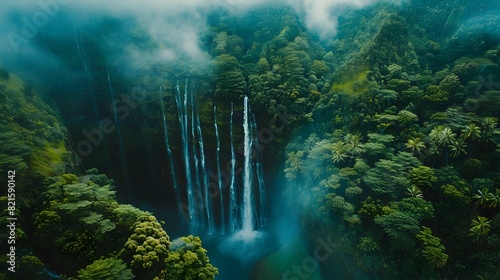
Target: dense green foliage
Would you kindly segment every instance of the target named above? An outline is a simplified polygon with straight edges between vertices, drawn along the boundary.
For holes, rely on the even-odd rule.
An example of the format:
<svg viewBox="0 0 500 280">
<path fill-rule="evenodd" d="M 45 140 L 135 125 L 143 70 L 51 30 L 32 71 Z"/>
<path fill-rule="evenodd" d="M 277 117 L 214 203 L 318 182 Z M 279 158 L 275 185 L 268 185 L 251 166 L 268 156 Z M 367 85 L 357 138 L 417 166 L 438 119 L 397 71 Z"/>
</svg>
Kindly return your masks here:
<svg viewBox="0 0 500 280">
<path fill-rule="evenodd" d="M 45 263 L 41 261 L 41 256 L 33 252 L 32 233 L 33 224 L 31 216 L 36 210 L 42 191 L 39 187 L 44 178 L 62 173 L 66 170 L 73 170 L 76 165 L 70 154 L 66 128 L 62 124 L 56 111 L 47 104 L 33 87 L 25 83 L 21 79 L 1 68 L 0 75 L 0 172 L 6 179 L 9 170 L 15 171 L 15 176 L 11 177 L 15 182 L 15 192 L 9 196 L 15 195 L 16 220 L 16 248 L 18 272 L 13 279 L 24 279 L 36 277 L 38 279 L 51 279 L 44 271 Z M 7 207 L 13 204 L 8 204 L 7 181 L 3 181 L 5 186 L 0 193 L 0 202 L 4 206 L 0 216 L 1 224 L 5 227 L 10 214 Z M 0 278 L 6 277 L 8 257 L 4 253 L 1 258 L 1 269 Z M 6 241 L 4 248 L 8 248 Z"/>
<path fill-rule="evenodd" d="M 500 274 L 500 138 L 500 40 L 492 28 L 499 19 L 485 20 L 480 13 L 499 10 L 496 1 L 404 1 L 399 7 L 384 2 L 340 16 L 337 37 L 322 40 L 305 27 L 292 8 L 261 8 L 240 17 L 232 17 L 221 11 L 210 16 L 202 41 L 206 50 L 203 54 L 213 67 L 184 63 L 183 57 L 173 64 L 156 63 L 142 67 L 135 78 L 108 81 L 122 90 L 124 83 L 150 93 L 122 123 L 140 123 L 141 128 L 130 125 L 129 140 L 142 149 L 152 143 L 165 147 L 157 92 L 160 87 L 166 89 L 161 98 L 166 101 L 166 119 L 173 122 L 178 118 L 172 96 L 177 78 L 200 77 L 193 83 L 203 96 L 199 97 L 200 121 L 205 136 L 213 136 L 213 103 L 217 101 L 220 125 L 229 123 L 230 108 L 245 95 L 249 96 L 258 123 L 268 124 L 274 135 L 264 154 L 273 177 L 283 174 L 287 198 L 299 210 L 302 235 L 311 242 L 326 236 L 336 241 L 334 256 L 319 264 L 325 279 L 497 279 Z M 218 272 L 210 263 L 199 238 L 191 236 L 171 240 L 156 217 L 133 206 L 117 203 L 113 181 L 93 170 L 80 173 L 69 153 L 66 131 L 54 110 L 47 106 L 33 89 L 5 70 L 0 69 L 0 174 L 15 168 L 24 189 L 18 207 L 21 226 L 18 230 L 21 274 L 19 280 L 28 274 L 47 279 L 44 267 L 80 279 L 213 279 Z M 138 25 L 109 20 L 96 23 L 93 31 L 103 36 L 84 36 L 92 61 L 89 69 L 97 74 L 108 70 L 104 37 L 128 38 L 115 43 L 116 50 L 130 46 L 156 54 L 163 46 Z M 66 61 L 68 69 L 78 69 L 78 54 L 55 48 L 54 55 Z M 103 93 L 96 97 L 94 111 L 102 110 L 114 102 Z M 68 100 L 58 102 L 66 117 L 77 116 Z M 117 131 L 105 137 L 111 146 L 118 146 Z M 91 114 L 89 99 L 81 111 L 85 119 Z M 97 75 L 93 85 L 107 85 L 103 75 Z M 228 133 L 221 130 L 222 145 L 228 147 Z M 85 160 L 99 164 L 97 152 Z M 174 151 L 181 146 L 178 138 L 171 143 Z M 274 118 L 279 119 L 282 127 L 268 121 Z M 180 132 L 174 123 L 170 131 Z M 207 149 L 215 148 L 213 143 L 207 143 Z M 175 77 L 165 82 L 164 77 Z"/>
<path fill-rule="evenodd" d="M 154 279 L 175 279 L 206 280 L 213 279 L 216 274 L 218 273 L 216 268 L 211 265 L 207 256 L 206 255 L 206 250 L 201 245 L 201 241 L 199 237 L 195 237 L 190 235 L 190 236 L 177 239 L 172 241 L 168 258 L 165 260 L 167 267 L 163 270 L 162 270 L 159 277 Z"/>
<path fill-rule="evenodd" d="M 312 108 L 302 107 L 301 115 L 311 117 L 312 126 L 303 126 L 286 149 L 285 174 L 292 199 L 304 208 L 303 229 L 311 238 L 327 235 L 341 243 L 337 257 L 321 266 L 333 276 L 352 279 L 470 279 L 487 275 L 500 275 L 500 258 L 496 241 L 499 235 L 498 212 L 500 130 L 498 126 L 499 111 L 495 109 L 494 83 L 484 86 L 484 75 L 490 75 L 490 81 L 500 81 L 498 42 L 491 38 L 467 57 L 457 56 L 464 54 L 461 46 L 446 44 L 450 38 L 440 38 L 421 32 L 422 23 L 407 15 L 408 11 L 426 8 L 410 4 L 404 5 L 405 12 L 394 12 L 382 4 L 370 11 L 362 11 L 341 20 L 340 38 L 334 44 L 332 52 L 339 54 L 330 68 L 334 69 L 331 90 L 322 94 Z M 360 21 L 362 25 L 381 24 L 379 29 L 351 28 Z M 466 36 L 477 36 L 472 32 Z"/>
<path fill-rule="evenodd" d="M 100 279 L 128 280 L 134 279 L 134 275 L 133 275 L 131 270 L 127 269 L 127 265 L 121 260 L 113 258 L 108 258 L 106 259 L 100 259 L 95 261 L 84 269 L 79 271 L 77 279 L 87 280 Z"/>
<path fill-rule="evenodd" d="M 184 247 L 181 256 L 193 254 L 200 260 L 196 263 L 179 260 L 179 249 L 171 250 L 168 236 L 154 216 L 131 205 L 118 203 L 115 196 L 114 181 L 92 168 L 79 176 L 66 172 L 70 170 L 77 171 L 74 161 L 66 149 L 67 135 L 55 112 L 28 86 L 14 75 L 3 75 L 0 80 L 1 115 L 0 132 L 2 136 L 0 169 L 4 175 L 9 170 L 16 170 L 16 237 L 16 273 L 8 275 L 8 279 L 51 279 L 48 270 L 55 271 L 63 277 L 74 277 L 80 279 L 166 279 L 166 271 L 180 275 L 190 275 L 191 279 L 214 279 L 219 270 L 211 265 L 199 238 L 190 236 L 187 240 L 196 245 Z M 1 279 L 6 277 L 8 255 L 3 255 Z M 0 216 L 0 220 L 5 224 L 10 214 L 5 207 Z M 3 205 L 7 205 L 7 196 L 0 196 Z"/>
<path fill-rule="evenodd" d="M 65 170 L 66 165 L 71 165 L 66 146 L 66 130 L 59 119 L 56 112 L 44 102 L 31 86 L 25 83 L 17 77 L 3 70 L 7 74 L 0 78 L 0 143 L 0 172 L 5 175 L 8 170 L 17 170 L 19 174 L 18 180 L 28 183 L 30 179 L 24 176 L 37 172 L 45 176 L 55 175 Z"/>
<path fill-rule="evenodd" d="M 40 206 L 31 219 L 34 226 L 30 244 L 40 255 L 44 263 L 35 272 L 44 275 L 41 269 L 45 266 L 68 275 L 74 275 L 78 270 L 77 279 L 84 279 L 150 279 L 157 277 L 164 280 L 167 271 L 181 275 L 191 275 L 191 279 L 213 279 L 218 272 L 209 262 L 206 252 L 201 246 L 201 239 L 190 236 L 185 241 L 194 244 L 184 247 L 182 255 L 178 249 L 169 249 L 169 238 L 155 217 L 130 205 L 118 204 L 115 199 L 111 181 L 104 175 L 96 174 L 96 170 L 90 170 L 80 177 L 70 174 L 48 178 L 43 188 Z M 187 259 L 190 254 L 195 254 L 197 262 L 180 260 L 180 255 Z"/>
</svg>

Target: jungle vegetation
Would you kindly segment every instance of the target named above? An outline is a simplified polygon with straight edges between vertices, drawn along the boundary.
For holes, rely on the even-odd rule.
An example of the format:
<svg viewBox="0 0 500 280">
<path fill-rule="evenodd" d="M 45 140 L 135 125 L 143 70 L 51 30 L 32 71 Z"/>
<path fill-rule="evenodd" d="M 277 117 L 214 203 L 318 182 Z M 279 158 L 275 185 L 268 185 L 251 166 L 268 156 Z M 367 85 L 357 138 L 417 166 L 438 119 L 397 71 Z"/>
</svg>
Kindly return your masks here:
<svg viewBox="0 0 500 280">
<path fill-rule="evenodd" d="M 496 279 L 500 277 L 500 88 L 500 38 L 493 33 L 487 20 L 469 24 L 468 19 L 481 11 L 499 9 L 495 1 L 439 1 L 421 0 L 404 2 L 400 7 L 382 3 L 340 16 L 338 34 L 325 40 L 307 29 L 292 9 L 263 8 L 239 18 L 233 18 L 222 12 L 213 14 L 203 41 L 213 67 L 209 69 L 184 64 L 154 65 L 144 75 L 114 82 L 130 85 L 151 84 L 153 71 L 164 71 L 182 78 L 190 75 L 199 77 L 206 93 L 201 106 L 201 123 L 212 123 L 204 105 L 217 101 L 221 111 L 229 112 L 230 102 L 248 94 L 258 122 L 263 123 L 285 112 L 290 117 L 286 125 L 276 130 L 275 138 L 264 156 L 270 164 L 265 169 L 269 177 L 283 177 L 282 194 L 301 211 L 300 224 L 302 235 L 312 242 L 319 236 L 329 236 L 338 246 L 334 257 L 319 264 L 325 279 Z M 22 229 L 17 233 L 25 250 L 19 253 L 24 272 L 48 278 L 45 267 L 79 279 L 95 279 L 96 275 L 108 275 L 110 279 L 132 279 L 141 275 L 147 279 L 213 279 L 218 271 L 210 263 L 198 237 L 192 236 L 171 240 L 155 216 L 130 205 L 117 203 L 113 182 L 95 169 L 81 171 L 71 152 L 71 144 L 60 116 L 73 116 L 72 108 L 60 103 L 42 100 L 35 90 L 3 69 L 0 73 L 0 173 L 12 167 L 20 171 L 24 195 L 19 205 Z M 146 123 L 157 123 L 158 129 L 142 128 L 138 134 L 160 144 L 162 136 L 158 99 L 150 98 L 143 101 L 139 110 L 131 111 L 129 121 L 141 118 Z M 153 51 L 160 47 L 144 30 L 123 30 L 135 35 L 132 43 Z M 89 36 L 88 49 L 98 51 L 99 37 Z M 93 71 L 103 71 L 103 59 L 97 51 Z M 102 32 L 115 32 L 122 24 L 114 22 Z M 104 108 L 110 101 L 100 96 L 98 102 Z M 55 50 L 55 54 L 64 60 L 69 54 Z M 174 112 L 166 117 L 175 121 Z M 138 116 L 149 110 L 154 113 Z"/>
<path fill-rule="evenodd" d="M 66 129 L 62 123 L 59 115 L 34 89 L 6 70 L 2 70 L 3 75 L 0 79 L 1 120 L 0 127 L 0 136 L 2 140 L 0 147 L 0 169 L 4 175 L 9 170 L 16 170 L 16 233 L 15 246 L 16 259 L 15 274 L 7 271 L 9 257 L 5 254 L 0 257 L 2 261 L 0 279 L 52 279 L 53 273 L 62 279 L 212 279 L 219 273 L 210 263 L 199 237 L 190 236 L 171 240 L 156 217 L 129 204 L 118 204 L 115 194 L 114 182 L 94 168 L 81 173 L 77 159 L 71 151 L 72 147 Z M 0 216 L 3 225 L 10 215 L 6 206 Z M 7 196 L 1 196 L 0 201 L 7 206 Z"/>
</svg>

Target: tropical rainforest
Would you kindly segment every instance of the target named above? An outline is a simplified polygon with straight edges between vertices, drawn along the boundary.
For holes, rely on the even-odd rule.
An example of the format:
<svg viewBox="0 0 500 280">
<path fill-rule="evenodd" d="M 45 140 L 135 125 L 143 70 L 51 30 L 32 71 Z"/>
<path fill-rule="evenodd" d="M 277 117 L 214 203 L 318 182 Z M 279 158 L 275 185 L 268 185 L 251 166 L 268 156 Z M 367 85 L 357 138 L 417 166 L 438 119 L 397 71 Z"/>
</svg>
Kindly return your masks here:
<svg viewBox="0 0 500 280">
<path fill-rule="evenodd" d="M 26 1 L 8 4 L 2 13 L 0 60 L 0 161 L 2 221 L 0 279 L 500 279 L 500 3 L 495 0 L 473 1 L 458 0 L 358 1 L 277 1 L 271 4 L 260 1 L 174 1 L 170 4 L 159 1 L 41 1 L 37 3 Z"/>
</svg>

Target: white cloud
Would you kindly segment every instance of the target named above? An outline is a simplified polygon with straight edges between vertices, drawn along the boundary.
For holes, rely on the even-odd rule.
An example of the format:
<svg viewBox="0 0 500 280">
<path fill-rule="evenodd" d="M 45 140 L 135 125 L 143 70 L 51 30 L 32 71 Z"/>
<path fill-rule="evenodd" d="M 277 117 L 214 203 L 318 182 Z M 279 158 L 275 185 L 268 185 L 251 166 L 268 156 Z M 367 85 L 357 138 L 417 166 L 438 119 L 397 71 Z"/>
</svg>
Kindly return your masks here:
<svg viewBox="0 0 500 280">
<path fill-rule="evenodd" d="M 133 45 L 125 50 L 132 50 L 135 57 L 149 57 L 160 60 L 169 61 L 186 57 L 198 62 L 207 60 L 207 56 L 201 49 L 199 34 L 206 29 L 206 16 L 211 10 L 224 9 L 235 15 L 239 14 L 261 5 L 292 5 L 300 16 L 304 16 L 304 21 L 310 30 L 319 34 L 324 38 L 331 38 L 336 34 L 338 25 L 337 18 L 348 9 L 359 9 L 383 0 L 277 0 L 272 2 L 266 0 L 114 0 L 7 0 L 2 2 L 2 8 L 0 12 L 0 63 L 7 67 L 35 59 L 38 52 L 42 58 L 44 50 L 33 44 L 33 38 L 40 35 L 41 31 L 52 36 L 74 36 L 67 31 L 72 26 L 57 26 L 60 14 L 69 14 L 70 21 L 77 25 L 89 23 L 103 15 L 107 15 L 120 18 L 133 18 L 164 48 L 156 54 L 137 54 L 142 51 Z M 26 36 L 27 26 L 26 22 L 32 23 L 37 31 L 36 36 Z M 21 51 L 24 58 L 18 58 Z"/>
<path fill-rule="evenodd" d="M 308 28 L 319 33 L 323 37 L 325 38 L 334 36 L 337 32 L 338 23 L 337 18 L 347 10 L 345 9 L 359 9 L 374 4 L 377 0 L 289 0 L 289 1 L 299 14 L 304 14 L 306 18 L 305 22 L 306 22 Z"/>
<path fill-rule="evenodd" d="M 80 15 L 85 19 L 85 14 L 105 14 L 119 17 L 124 16 L 148 17 L 160 16 L 165 18 L 176 19 L 180 15 L 201 15 L 213 9 L 225 8 L 233 12 L 242 12 L 259 5 L 276 4 L 290 4 L 294 6 L 298 13 L 305 15 L 307 24 L 311 28 L 320 32 L 334 34 L 337 26 L 336 18 L 345 7 L 360 8 L 372 4 L 378 0 L 279 0 L 271 2 L 264 0 L 142 0 L 42 0 L 37 1 L 29 0 L 7 0 L 2 3 L 1 18 L 9 24 L 2 25 L 12 29 L 12 23 L 19 25 L 23 16 L 31 20 L 39 12 L 45 12 L 49 14 L 49 21 L 53 14 L 65 9 Z M 202 16 L 191 20 L 203 20 Z"/>
</svg>

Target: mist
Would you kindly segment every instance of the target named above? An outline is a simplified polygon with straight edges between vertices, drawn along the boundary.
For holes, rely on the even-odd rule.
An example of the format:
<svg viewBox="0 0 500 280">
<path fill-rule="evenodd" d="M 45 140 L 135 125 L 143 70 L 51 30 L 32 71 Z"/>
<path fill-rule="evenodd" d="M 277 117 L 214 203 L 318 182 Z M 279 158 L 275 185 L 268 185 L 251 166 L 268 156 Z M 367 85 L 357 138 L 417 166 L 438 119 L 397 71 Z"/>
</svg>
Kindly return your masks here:
<svg viewBox="0 0 500 280">
<path fill-rule="evenodd" d="M 29 81 L 41 86 L 51 83 L 63 81 L 71 85 L 73 77 L 91 76 L 89 64 L 97 59 L 85 49 L 86 38 L 91 37 L 98 42 L 100 55 L 105 57 L 106 68 L 122 69 L 124 75 L 135 75 L 134 71 L 151 72 L 152 65 L 163 64 L 167 65 L 182 64 L 203 73 L 209 71 L 212 59 L 204 47 L 202 35 L 208 32 L 207 18 L 213 11 L 222 11 L 232 16 L 238 17 L 253 9 L 269 5 L 278 6 L 282 5 L 291 6 L 310 31 L 318 34 L 321 39 L 330 39 L 337 34 L 338 17 L 349 11 L 364 8 L 380 1 L 374 0 L 278 0 L 271 3 L 263 0 L 218 0 L 214 1 L 198 0 L 173 0 L 169 1 L 151 0 L 134 1 L 130 0 L 112 0 L 108 1 L 92 0 L 43 0 L 37 1 L 22 0 L 5 2 L 1 14 L 0 32 L 0 67 L 5 68 Z M 251 242 L 239 242 L 242 238 L 222 244 L 222 251 L 231 252 L 239 252 L 238 259 L 248 261 L 254 261 L 269 251 L 255 249 L 264 247 L 270 237 L 264 233 L 259 233 L 259 238 L 251 238 Z M 284 202 L 275 198 L 276 206 L 274 210 L 276 222 L 270 230 L 277 244 L 283 245 L 296 235 L 297 227 L 294 215 L 286 215 L 283 209 Z M 77 59 L 69 62 L 54 54 L 54 47 L 60 52 L 72 52 Z M 157 89 L 159 78 L 155 81 L 144 79 L 151 88 Z M 117 29 L 101 30 L 102 26 L 111 26 L 118 21 Z M 246 250 L 235 250 L 244 246 Z M 80 120 L 84 116 L 76 116 Z"/>
<path fill-rule="evenodd" d="M 37 0 L 4 1 L 1 15 L 0 30 L 0 65 L 30 81 L 39 82 L 50 80 L 47 70 L 48 65 L 56 72 L 69 72 L 64 63 L 51 55 L 47 45 L 47 39 L 58 42 L 75 41 L 78 36 L 77 31 L 84 32 L 90 26 L 109 18 L 130 21 L 133 29 L 147 32 L 158 44 L 157 52 L 145 53 L 141 47 L 132 43 L 126 46 L 117 45 L 117 39 L 111 34 L 105 34 L 103 39 L 108 47 L 108 57 L 114 57 L 116 61 L 125 61 L 131 65 L 146 65 L 156 63 L 170 63 L 178 61 L 189 64 L 194 64 L 203 71 L 210 67 L 210 57 L 203 47 L 200 37 L 208 28 L 206 24 L 208 15 L 215 11 L 224 11 L 233 16 L 241 15 L 252 9 L 271 4 L 262 0 L 243 1 L 239 0 L 218 0 L 214 1 L 192 0 L 175 0 L 169 1 L 151 0 L 135 1 L 129 0 L 121 1 L 117 0 L 105 1 L 91 0 L 87 1 L 71 0 Z M 347 11 L 366 7 L 377 2 L 376 0 L 324 0 L 320 1 L 306 0 L 278 0 L 271 5 L 289 5 L 293 7 L 309 29 L 324 39 L 333 37 L 337 32 L 337 18 Z M 76 49 L 78 43 L 71 42 Z"/>
</svg>

